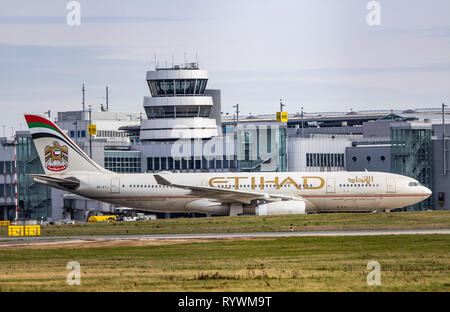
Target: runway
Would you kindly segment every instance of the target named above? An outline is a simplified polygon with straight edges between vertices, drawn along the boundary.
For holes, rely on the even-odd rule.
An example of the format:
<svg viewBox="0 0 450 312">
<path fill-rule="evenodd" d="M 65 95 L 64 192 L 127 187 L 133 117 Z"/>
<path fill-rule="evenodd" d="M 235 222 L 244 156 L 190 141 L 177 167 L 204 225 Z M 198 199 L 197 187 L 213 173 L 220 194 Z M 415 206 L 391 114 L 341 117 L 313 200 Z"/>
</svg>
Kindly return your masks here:
<svg viewBox="0 0 450 312">
<path fill-rule="evenodd" d="M 344 236 L 364 236 L 387 235 L 413 235 L 436 234 L 450 234 L 450 228 L 444 229 L 401 229 L 379 230 L 347 230 L 291 232 L 266 232 L 244 233 L 215 233 L 193 234 L 163 234 L 141 235 L 120 235 L 98 236 L 53 236 L 31 237 L 0 237 L 0 249 L 1 245 L 22 244 L 30 244 L 40 242 L 57 242 L 77 240 L 82 240 L 90 241 L 94 240 L 99 241 L 140 240 L 185 240 L 212 239 L 241 238 L 267 238 L 292 237 L 331 236 L 329 237 Z"/>
</svg>

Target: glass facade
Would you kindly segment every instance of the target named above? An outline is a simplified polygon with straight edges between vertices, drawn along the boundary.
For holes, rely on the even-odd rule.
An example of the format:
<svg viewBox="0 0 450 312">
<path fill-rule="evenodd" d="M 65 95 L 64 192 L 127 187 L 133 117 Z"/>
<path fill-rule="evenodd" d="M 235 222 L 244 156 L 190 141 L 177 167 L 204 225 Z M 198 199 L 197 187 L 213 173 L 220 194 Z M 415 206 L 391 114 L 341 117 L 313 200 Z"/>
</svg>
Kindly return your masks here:
<svg viewBox="0 0 450 312">
<path fill-rule="evenodd" d="M 392 173 L 408 176 L 417 180 L 429 189 L 433 189 L 432 148 L 432 129 L 392 128 L 391 133 L 391 140 L 392 144 L 391 153 L 391 163 Z M 433 202 L 433 195 L 427 199 L 417 204 L 405 208 L 405 210 L 423 210 L 434 209 Z"/>
<path fill-rule="evenodd" d="M 141 173 L 141 153 L 138 151 L 105 151 L 104 157 L 105 167 L 108 170 L 118 173 Z"/>
<path fill-rule="evenodd" d="M 145 107 L 146 114 L 149 119 L 158 118 L 176 118 L 199 117 L 209 117 L 211 110 L 211 106 L 197 105 L 179 105 L 175 106 L 159 106 Z"/>
<path fill-rule="evenodd" d="M 149 86 L 152 97 L 179 96 L 185 96 L 204 95 L 207 83 L 207 79 L 166 79 L 164 80 L 148 80 L 147 82 Z"/>
<path fill-rule="evenodd" d="M 286 145 L 287 131 L 286 127 L 269 125 L 258 125 L 247 127 L 237 127 L 234 129 L 237 137 L 237 157 L 238 171 L 247 172 L 257 172 L 262 171 L 279 172 L 283 172 L 287 171 L 287 152 Z"/>
<path fill-rule="evenodd" d="M 34 144 L 30 135 L 26 136 L 17 136 L 16 141 L 17 168 L 18 188 L 19 219 L 27 219 L 46 220 L 50 217 L 52 217 L 51 200 L 51 188 L 47 186 L 34 182 L 32 177 L 27 174 L 44 174 L 44 170 L 39 158 Z"/>
<path fill-rule="evenodd" d="M 15 198 L 14 175 L 14 162 L 6 160 L 7 161 L 0 161 L 0 220 L 13 220 L 15 213 Z M 7 148 L 13 148 L 12 146 Z M 2 148 L 0 145 L 0 149 Z"/>
<path fill-rule="evenodd" d="M 202 159 L 195 159 L 192 157 L 188 159 L 175 160 L 173 157 L 147 157 L 147 172 L 168 171 L 174 171 L 178 170 L 191 171 L 201 170 L 216 169 L 220 171 L 222 169 L 236 169 L 236 163 L 235 159 L 228 160 L 226 159 L 207 159 L 203 156 Z"/>
</svg>

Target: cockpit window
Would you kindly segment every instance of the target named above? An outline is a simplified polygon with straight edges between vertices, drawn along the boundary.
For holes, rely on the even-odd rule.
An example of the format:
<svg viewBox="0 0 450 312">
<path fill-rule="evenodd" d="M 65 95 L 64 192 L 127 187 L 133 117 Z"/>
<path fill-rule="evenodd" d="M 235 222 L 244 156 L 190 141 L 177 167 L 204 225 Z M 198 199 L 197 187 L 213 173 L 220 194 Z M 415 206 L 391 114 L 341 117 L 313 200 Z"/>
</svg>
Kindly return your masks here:
<svg viewBox="0 0 450 312">
<path fill-rule="evenodd" d="M 411 187 L 419 186 L 422 185 L 418 182 L 410 182 L 409 185 Z"/>
</svg>

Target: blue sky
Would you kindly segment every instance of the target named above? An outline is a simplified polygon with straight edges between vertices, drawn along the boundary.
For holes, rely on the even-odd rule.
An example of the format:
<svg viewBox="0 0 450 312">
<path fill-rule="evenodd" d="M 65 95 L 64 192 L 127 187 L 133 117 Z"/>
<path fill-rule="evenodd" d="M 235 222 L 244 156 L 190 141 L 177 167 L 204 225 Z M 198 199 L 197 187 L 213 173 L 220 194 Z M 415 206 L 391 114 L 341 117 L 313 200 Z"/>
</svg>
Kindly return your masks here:
<svg viewBox="0 0 450 312">
<path fill-rule="evenodd" d="M 273 113 L 278 109 L 281 97 L 290 113 L 295 113 L 303 106 L 306 111 L 335 111 L 437 107 L 443 102 L 450 102 L 450 1 L 381 0 L 381 26 L 369 26 L 366 22 L 368 1 L 358 0 L 282 1 L 247 0 L 141 1 L 93 1 L 81 0 L 81 26 L 70 26 L 66 24 L 67 1 L 34 1 L 2 0 L 0 7 L 0 101 L 1 123 L 10 135 L 10 127 L 25 129 L 22 113 L 29 112 L 75 110 L 81 107 L 81 83 L 86 84 L 86 102 L 97 108 L 103 101 L 105 85 L 109 85 L 111 110 L 143 112 L 142 97 L 149 94 L 145 79 L 145 72 L 154 68 L 154 55 L 170 64 L 173 56 L 176 63 L 184 63 L 184 53 L 191 62 L 198 56 L 200 67 L 208 70 L 210 75 L 208 87 L 222 89 L 222 112 L 232 112 L 232 105 L 239 103 L 242 114 Z"/>
</svg>

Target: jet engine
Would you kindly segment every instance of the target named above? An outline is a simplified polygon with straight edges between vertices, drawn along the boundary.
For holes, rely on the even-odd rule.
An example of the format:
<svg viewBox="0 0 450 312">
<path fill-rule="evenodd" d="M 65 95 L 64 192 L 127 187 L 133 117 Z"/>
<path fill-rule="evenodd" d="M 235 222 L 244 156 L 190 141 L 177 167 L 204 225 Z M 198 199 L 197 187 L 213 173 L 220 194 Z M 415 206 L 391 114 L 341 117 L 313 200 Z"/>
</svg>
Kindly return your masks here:
<svg viewBox="0 0 450 312">
<path fill-rule="evenodd" d="M 255 215 L 274 215 L 297 214 L 306 214 L 306 204 L 304 201 L 296 200 L 289 201 L 282 201 L 272 202 L 264 204 L 258 205 L 255 209 Z"/>
<path fill-rule="evenodd" d="M 213 201 L 206 199 L 198 199 L 200 200 L 195 200 L 190 202 L 185 205 L 185 207 L 188 211 L 195 212 L 210 214 L 224 215 L 228 215 L 229 213 L 229 207 L 218 202 Z"/>
</svg>

